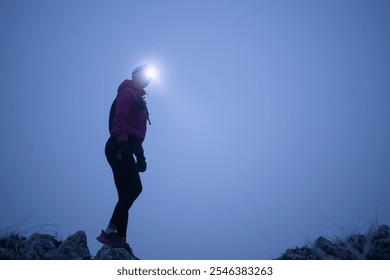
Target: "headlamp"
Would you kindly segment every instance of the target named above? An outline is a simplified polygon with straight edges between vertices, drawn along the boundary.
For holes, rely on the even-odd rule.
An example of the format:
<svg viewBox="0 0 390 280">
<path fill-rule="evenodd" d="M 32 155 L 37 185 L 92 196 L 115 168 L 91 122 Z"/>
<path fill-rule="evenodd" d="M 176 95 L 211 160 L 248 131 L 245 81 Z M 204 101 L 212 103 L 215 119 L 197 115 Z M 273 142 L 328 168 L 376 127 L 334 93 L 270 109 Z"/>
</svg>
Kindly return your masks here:
<svg viewBox="0 0 390 280">
<path fill-rule="evenodd" d="M 133 77 L 137 76 L 138 75 L 142 75 L 143 78 L 150 80 L 156 77 L 156 72 L 154 68 L 146 64 L 145 64 L 136 68 L 132 73 Z"/>
<path fill-rule="evenodd" d="M 154 68 L 150 67 L 145 70 L 145 74 L 147 78 L 152 79 L 156 77 L 156 72 Z"/>
</svg>

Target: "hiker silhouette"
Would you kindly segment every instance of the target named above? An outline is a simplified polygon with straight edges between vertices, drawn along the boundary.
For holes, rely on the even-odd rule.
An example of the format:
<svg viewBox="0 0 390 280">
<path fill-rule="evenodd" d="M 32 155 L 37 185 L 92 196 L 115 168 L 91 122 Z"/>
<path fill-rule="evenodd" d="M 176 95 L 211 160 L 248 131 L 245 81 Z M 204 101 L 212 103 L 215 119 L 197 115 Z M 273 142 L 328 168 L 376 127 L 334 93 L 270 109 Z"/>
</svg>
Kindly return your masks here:
<svg viewBox="0 0 390 280">
<path fill-rule="evenodd" d="M 109 128 L 110 136 L 106 142 L 105 153 L 108 162 L 112 170 L 115 184 L 118 195 L 118 200 L 113 211 L 112 216 L 105 230 L 102 230 L 97 240 L 112 247 L 119 248 L 124 248 L 131 252 L 132 251 L 126 239 L 128 223 L 129 210 L 142 191 L 142 185 L 139 172 L 145 172 L 147 167 L 142 144 L 145 138 L 149 117 L 149 113 L 144 98 L 146 93 L 144 88 L 148 86 L 152 79 L 154 74 L 152 68 L 147 65 L 143 65 L 136 68 L 132 73 L 132 79 L 123 81 L 120 85 L 118 89 L 117 95 L 111 106 L 109 118 Z"/>
</svg>

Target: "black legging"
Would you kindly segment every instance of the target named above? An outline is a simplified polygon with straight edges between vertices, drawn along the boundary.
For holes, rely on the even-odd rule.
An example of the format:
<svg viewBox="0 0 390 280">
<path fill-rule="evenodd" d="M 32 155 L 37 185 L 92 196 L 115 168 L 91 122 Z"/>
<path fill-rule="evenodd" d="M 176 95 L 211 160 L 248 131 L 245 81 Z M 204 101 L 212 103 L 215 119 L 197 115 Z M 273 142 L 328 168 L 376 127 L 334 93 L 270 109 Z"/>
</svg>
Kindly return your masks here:
<svg viewBox="0 0 390 280">
<path fill-rule="evenodd" d="M 133 156 L 127 163 L 120 162 L 116 157 L 118 150 L 118 146 L 114 137 L 110 137 L 107 142 L 105 148 L 105 152 L 108 162 L 112 169 L 115 183 L 118 195 L 118 201 L 114 209 L 110 222 L 111 223 L 117 226 L 117 233 L 121 238 L 126 236 L 128 221 L 128 213 L 130 208 L 142 191 L 142 185 L 136 163 Z M 128 144 L 131 150 L 134 151 L 135 145 L 134 141 L 128 141 Z"/>
</svg>

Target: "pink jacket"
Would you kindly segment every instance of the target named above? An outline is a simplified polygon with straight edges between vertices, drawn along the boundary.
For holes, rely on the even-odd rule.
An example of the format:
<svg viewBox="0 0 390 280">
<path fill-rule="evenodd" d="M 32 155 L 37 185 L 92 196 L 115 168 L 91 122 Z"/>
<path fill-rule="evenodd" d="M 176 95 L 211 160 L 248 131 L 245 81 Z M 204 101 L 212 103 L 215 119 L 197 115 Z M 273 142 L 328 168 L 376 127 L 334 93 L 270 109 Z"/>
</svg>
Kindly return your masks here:
<svg viewBox="0 0 390 280">
<path fill-rule="evenodd" d="M 145 138 L 147 127 L 148 113 L 145 101 L 144 101 L 143 97 L 145 93 L 144 89 L 136 87 L 136 86 L 132 80 L 125 80 L 120 84 L 116 98 L 113 105 L 115 111 L 110 113 L 110 129 L 111 135 L 115 136 L 117 143 L 127 141 L 131 137 L 138 141 L 141 144 L 140 149 L 143 153 L 142 143 Z"/>
</svg>

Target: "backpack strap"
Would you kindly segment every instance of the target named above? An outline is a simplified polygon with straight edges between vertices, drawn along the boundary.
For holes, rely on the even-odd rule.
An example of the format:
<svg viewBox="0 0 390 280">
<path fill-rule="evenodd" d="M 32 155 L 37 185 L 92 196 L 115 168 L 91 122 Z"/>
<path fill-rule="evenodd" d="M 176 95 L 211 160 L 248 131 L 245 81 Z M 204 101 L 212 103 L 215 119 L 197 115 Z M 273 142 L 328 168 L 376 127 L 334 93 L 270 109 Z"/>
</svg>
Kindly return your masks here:
<svg viewBox="0 0 390 280">
<path fill-rule="evenodd" d="M 136 110 L 146 110 L 148 124 L 151 125 L 151 123 L 149 115 L 149 111 L 146 105 L 146 100 L 145 102 L 144 97 L 142 97 L 137 94 L 137 98 L 136 102 L 134 102 L 133 108 Z M 113 127 L 113 120 L 115 115 L 116 107 L 116 98 L 115 98 L 112 103 L 110 110 L 109 117 L 109 133 L 111 134 Z"/>
</svg>

